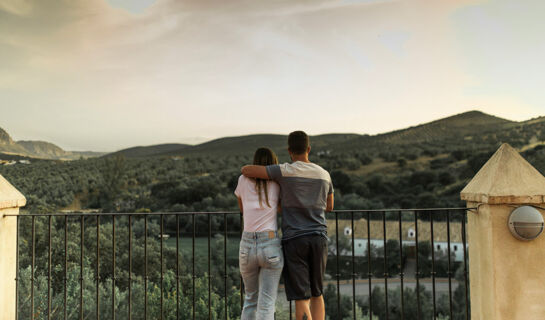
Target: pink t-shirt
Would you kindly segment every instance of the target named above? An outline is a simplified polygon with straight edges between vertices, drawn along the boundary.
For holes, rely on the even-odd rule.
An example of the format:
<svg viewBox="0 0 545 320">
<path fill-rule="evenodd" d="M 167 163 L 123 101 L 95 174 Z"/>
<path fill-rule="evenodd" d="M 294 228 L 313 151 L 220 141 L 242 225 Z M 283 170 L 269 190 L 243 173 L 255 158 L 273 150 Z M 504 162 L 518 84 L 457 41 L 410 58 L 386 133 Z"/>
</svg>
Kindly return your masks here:
<svg viewBox="0 0 545 320">
<path fill-rule="evenodd" d="M 241 198 L 243 205 L 244 231 L 248 232 L 277 231 L 277 211 L 279 200 L 279 187 L 277 183 L 272 181 L 267 182 L 268 197 L 269 203 L 271 207 L 267 206 L 264 193 L 262 196 L 262 203 L 260 206 L 259 197 L 256 189 L 256 185 L 254 180 L 241 175 L 239 178 L 237 187 L 234 193 L 237 197 Z"/>
</svg>

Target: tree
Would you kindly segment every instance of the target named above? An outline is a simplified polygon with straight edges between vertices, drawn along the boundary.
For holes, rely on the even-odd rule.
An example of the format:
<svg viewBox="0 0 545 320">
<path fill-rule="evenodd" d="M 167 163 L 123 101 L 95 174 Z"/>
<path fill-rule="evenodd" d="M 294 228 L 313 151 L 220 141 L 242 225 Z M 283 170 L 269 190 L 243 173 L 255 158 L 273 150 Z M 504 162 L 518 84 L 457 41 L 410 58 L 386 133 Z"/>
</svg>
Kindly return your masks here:
<svg viewBox="0 0 545 320">
<path fill-rule="evenodd" d="M 407 165 L 407 160 L 404 158 L 398 158 L 397 163 L 398 167 L 403 168 L 405 168 Z"/>
<path fill-rule="evenodd" d="M 344 295 L 337 297 L 337 291 L 335 286 L 329 283 L 324 293 L 324 300 L 326 308 L 326 317 L 329 319 L 343 319 L 348 317 L 351 315 L 352 305 L 351 299 Z M 338 310 L 338 303 L 340 303 L 340 310 Z M 340 302 L 336 300 L 340 298 Z"/>
<path fill-rule="evenodd" d="M 118 155 L 106 159 L 105 161 L 103 170 L 101 171 L 103 183 L 100 199 L 101 199 L 101 206 L 108 211 L 113 210 L 117 207 L 116 201 L 125 183 L 126 178 L 125 174 L 126 170 L 125 157 L 122 155 Z"/>
</svg>

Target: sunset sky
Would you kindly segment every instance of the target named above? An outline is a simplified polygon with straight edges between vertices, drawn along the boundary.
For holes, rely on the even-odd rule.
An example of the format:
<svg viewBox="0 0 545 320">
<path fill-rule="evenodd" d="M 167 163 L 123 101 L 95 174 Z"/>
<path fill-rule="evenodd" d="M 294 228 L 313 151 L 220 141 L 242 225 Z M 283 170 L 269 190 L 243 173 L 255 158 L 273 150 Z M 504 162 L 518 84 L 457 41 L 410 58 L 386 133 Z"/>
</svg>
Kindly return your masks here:
<svg viewBox="0 0 545 320">
<path fill-rule="evenodd" d="M 173 142 L 192 144 L 219 137 L 260 133 L 287 133 L 300 128 L 313 135 L 332 132 L 379 133 L 406 127 L 471 110 L 477 110 L 513 120 L 524 120 L 545 114 L 545 40 L 545 2 L 540 0 L 449 1 L 389 0 L 101 0 L 0 0 L 0 126 L 18 140 L 47 140 L 69 150 L 111 151 L 131 146 Z"/>
</svg>

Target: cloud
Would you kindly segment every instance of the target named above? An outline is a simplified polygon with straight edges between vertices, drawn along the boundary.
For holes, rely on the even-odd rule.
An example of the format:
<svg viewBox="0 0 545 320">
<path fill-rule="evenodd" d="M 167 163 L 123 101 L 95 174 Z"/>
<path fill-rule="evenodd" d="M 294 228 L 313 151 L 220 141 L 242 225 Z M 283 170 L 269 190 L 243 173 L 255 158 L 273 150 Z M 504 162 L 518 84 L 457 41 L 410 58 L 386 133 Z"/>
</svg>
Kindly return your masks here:
<svg viewBox="0 0 545 320">
<path fill-rule="evenodd" d="M 258 131 L 283 132 L 297 124 L 290 119 L 310 119 L 305 124 L 311 132 L 335 131 L 380 132 L 416 123 L 415 116 L 420 122 L 455 113 L 476 104 L 486 105 L 486 96 L 475 98 L 464 90 L 475 80 L 467 76 L 459 64 L 459 56 L 453 48 L 450 15 L 460 1 L 405 1 L 375 0 L 349 1 L 319 0 L 284 0 L 266 1 L 244 0 L 165 0 L 134 2 L 127 0 L 36 0 L 24 2 L 31 8 L 25 16 L 15 14 L 5 8 L 8 1 L 0 0 L 0 99 L 11 111 L 0 113 L 9 124 L 22 129 L 12 132 L 22 139 L 41 138 L 30 134 L 31 130 L 48 131 L 60 145 L 80 149 L 113 149 L 120 146 L 181 140 L 185 137 L 237 135 Z M 261 118 L 267 113 L 267 121 L 253 121 Z M 467 28 L 476 25 L 472 19 Z"/>
<path fill-rule="evenodd" d="M 31 12 L 32 8 L 32 6 L 28 0 L 0 0 L 0 10 L 2 10 L 11 14 L 18 15 L 20 16 L 27 15 Z"/>
<path fill-rule="evenodd" d="M 132 13 L 141 14 L 156 2 L 156 0 L 107 0 L 108 3 L 115 7 L 122 8 Z"/>
</svg>

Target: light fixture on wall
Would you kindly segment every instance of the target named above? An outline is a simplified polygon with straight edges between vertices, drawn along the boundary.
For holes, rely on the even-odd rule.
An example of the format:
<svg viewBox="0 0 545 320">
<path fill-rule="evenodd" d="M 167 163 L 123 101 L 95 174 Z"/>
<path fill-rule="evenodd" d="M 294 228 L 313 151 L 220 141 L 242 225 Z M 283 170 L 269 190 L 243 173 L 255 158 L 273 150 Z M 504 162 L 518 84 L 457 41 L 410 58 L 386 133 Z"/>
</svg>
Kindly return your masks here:
<svg viewBox="0 0 545 320">
<path fill-rule="evenodd" d="M 544 227 L 544 220 L 542 214 L 535 208 L 531 206 L 521 206 L 512 211 L 509 217 L 508 223 L 509 229 L 514 237 L 520 240 L 527 241 L 533 240 L 537 238 L 543 231 Z"/>
</svg>

